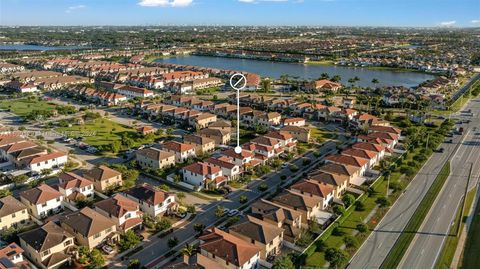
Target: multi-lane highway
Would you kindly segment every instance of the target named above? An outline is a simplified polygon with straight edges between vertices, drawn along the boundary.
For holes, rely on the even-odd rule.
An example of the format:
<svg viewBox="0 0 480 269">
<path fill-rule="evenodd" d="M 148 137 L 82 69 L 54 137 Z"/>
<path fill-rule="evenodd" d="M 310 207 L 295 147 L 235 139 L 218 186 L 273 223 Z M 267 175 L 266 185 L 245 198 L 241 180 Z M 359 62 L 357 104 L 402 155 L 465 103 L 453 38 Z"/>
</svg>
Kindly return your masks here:
<svg viewBox="0 0 480 269">
<path fill-rule="evenodd" d="M 399 267 L 407 269 L 416 268 L 428 269 L 434 268 L 436 261 L 439 257 L 443 245 L 449 234 L 449 230 L 454 220 L 456 211 L 464 195 L 469 176 L 471 177 L 468 188 L 471 189 L 476 185 L 480 171 L 480 100 L 473 100 L 466 109 L 471 109 L 474 113 L 474 117 L 464 117 L 460 116 L 460 118 L 467 118 L 471 120 L 467 127 L 464 141 L 460 145 L 457 152 L 451 161 L 451 173 L 445 185 L 431 209 L 427 217 L 412 242 Z"/>
<path fill-rule="evenodd" d="M 434 153 L 421 169 L 383 219 L 351 260 L 348 269 L 370 269 L 379 268 L 400 234 L 412 216 L 445 162 L 453 155 L 452 166 L 453 175 L 446 184 L 435 205 L 421 229 L 423 233 L 418 235 L 411 246 L 416 248 L 408 253 L 405 261 L 414 260 L 414 263 L 403 263 L 406 268 L 425 268 L 423 261 L 428 258 L 413 258 L 413 256 L 432 256 L 431 259 L 435 260 L 449 227 L 455 213 L 455 209 L 463 194 L 466 179 L 465 172 L 468 162 L 475 162 L 480 154 L 480 147 L 477 142 L 480 138 L 476 133 L 480 131 L 480 99 L 476 99 L 469 102 L 464 109 L 472 109 L 474 116 L 468 118 L 472 121 L 464 126 L 466 135 L 462 137 L 458 136 L 453 138 L 453 143 L 445 143 L 440 146 L 445 149 L 443 153 Z M 478 172 L 478 160 L 473 170 Z M 472 130 L 478 125 L 478 130 Z M 417 242 L 422 245 L 417 247 Z"/>
</svg>

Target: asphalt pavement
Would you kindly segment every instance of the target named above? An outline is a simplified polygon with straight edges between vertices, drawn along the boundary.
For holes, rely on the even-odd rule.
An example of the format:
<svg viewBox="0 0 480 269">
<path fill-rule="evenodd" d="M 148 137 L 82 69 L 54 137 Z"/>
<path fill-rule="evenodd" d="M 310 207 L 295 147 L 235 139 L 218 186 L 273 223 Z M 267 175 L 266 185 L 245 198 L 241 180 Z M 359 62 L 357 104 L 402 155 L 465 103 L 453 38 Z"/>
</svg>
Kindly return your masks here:
<svg viewBox="0 0 480 269">
<path fill-rule="evenodd" d="M 436 210 L 434 214 L 429 214 L 428 221 L 432 218 L 434 223 L 437 223 L 434 228 L 441 223 L 448 228 L 446 232 L 441 229 L 426 229 L 427 232 L 420 235 L 424 238 L 436 238 L 445 237 L 449 227 L 455 211 L 451 208 L 456 207 L 463 194 L 464 189 L 463 176 L 466 163 L 472 160 L 472 156 L 478 157 L 478 152 L 479 148 L 472 139 L 473 127 L 477 126 L 480 130 L 480 119 L 478 118 L 480 111 L 480 99 L 476 99 L 471 101 L 467 104 L 465 109 L 471 109 L 475 117 L 470 124 L 464 126 L 466 134 L 464 137 L 457 136 L 453 138 L 453 143 L 443 143 L 440 147 L 444 148 L 444 153 L 434 153 L 424 165 L 402 194 L 390 209 L 351 260 L 347 268 L 352 269 L 372 269 L 379 268 L 400 235 L 421 201 L 443 166 L 452 154 L 457 153 L 453 158 L 452 167 L 453 175 L 458 180 L 456 187 L 451 179 L 447 184 L 448 186 L 443 189 L 448 199 L 444 202 L 445 197 L 443 191 L 435 207 L 439 206 L 444 212 L 440 216 Z M 432 259 L 436 259 L 435 255 L 438 251 L 433 250 L 441 247 L 441 241 L 435 246 L 429 245 L 427 250 L 423 249 L 424 257 L 433 255 Z M 431 268 L 422 266 L 416 262 L 413 264 L 408 263 L 405 268 Z M 421 255 L 423 246 L 420 250 L 416 249 L 408 255 Z M 456 152 L 457 143 L 461 143 L 461 145 Z M 447 204 L 449 210 L 441 208 Z M 406 258 L 409 260 L 417 260 L 412 258 Z M 427 230 L 433 230 L 432 234 Z M 424 228 L 431 225 L 427 224 Z"/>
</svg>

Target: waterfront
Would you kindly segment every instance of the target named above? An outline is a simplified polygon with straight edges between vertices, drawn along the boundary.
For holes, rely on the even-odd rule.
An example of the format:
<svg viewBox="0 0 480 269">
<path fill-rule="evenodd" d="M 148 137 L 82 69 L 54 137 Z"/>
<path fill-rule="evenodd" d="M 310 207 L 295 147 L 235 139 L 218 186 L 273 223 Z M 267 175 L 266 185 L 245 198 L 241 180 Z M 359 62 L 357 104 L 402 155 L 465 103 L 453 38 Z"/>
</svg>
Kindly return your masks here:
<svg viewBox="0 0 480 269">
<path fill-rule="evenodd" d="M 424 81 L 435 78 L 435 75 L 417 72 L 400 72 L 389 70 L 379 70 L 357 67 L 351 67 L 323 65 L 314 65 L 294 63 L 263 61 L 247 59 L 230 58 L 207 56 L 178 56 L 173 57 L 157 59 L 156 62 L 170 63 L 174 64 L 198 66 L 213 68 L 235 70 L 256 73 L 262 76 L 274 78 L 278 78 L 282 75 L 287 74 L 292 77 L 302 79 L 316 79 L 323 73 L 327 73 L 331 76 L 338 75 L 342 78 L 342 84 L 348 84 L 348 79 L 352 78 L 356 76 L 361 79 L 356 84 L 364 87 L 373 86 L 372 79 L 375 78 L 379 80 L 378 86 L 398 86 L 413 87 Z"/>
</svg>

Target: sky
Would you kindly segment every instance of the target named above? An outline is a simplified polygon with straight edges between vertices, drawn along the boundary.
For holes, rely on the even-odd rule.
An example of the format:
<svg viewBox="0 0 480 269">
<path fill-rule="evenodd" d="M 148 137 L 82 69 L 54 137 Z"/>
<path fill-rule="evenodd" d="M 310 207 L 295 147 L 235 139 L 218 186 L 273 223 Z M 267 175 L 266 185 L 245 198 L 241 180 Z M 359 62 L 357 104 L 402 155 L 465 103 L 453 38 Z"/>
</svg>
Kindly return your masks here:
<svg viewBox="0 0 480 269">
<path fill-rule="evenodd" d="M 0 0 L 0 25 L 145 25 L 261 25 L 276 26 L 280 25 L 291 26 L 295 25 L 304 26 L 389 26 L 412 27 L 480 27 L 480 0 Z"/>
</svg>

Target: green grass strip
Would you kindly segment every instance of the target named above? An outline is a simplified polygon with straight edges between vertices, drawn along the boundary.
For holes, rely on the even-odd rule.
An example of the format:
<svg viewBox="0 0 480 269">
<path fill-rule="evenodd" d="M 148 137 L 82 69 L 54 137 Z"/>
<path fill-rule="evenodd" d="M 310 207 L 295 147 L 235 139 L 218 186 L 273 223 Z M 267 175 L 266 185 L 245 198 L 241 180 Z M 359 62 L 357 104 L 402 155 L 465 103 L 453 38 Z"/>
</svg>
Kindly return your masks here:
<svg viewBox="0 0 480 269">
<path fill-rule="evenodd" d="M 448 161 L 442 168 L 440 172 L 422 200 L 416 210 L 392 248 L 386 258 L 381 265 L 379 269 L 391 269 L 397 267 L 408 248 L 416 233 L 420 227 L 444 184 L 450 173 L 450 164 Z"/>
</svg>

